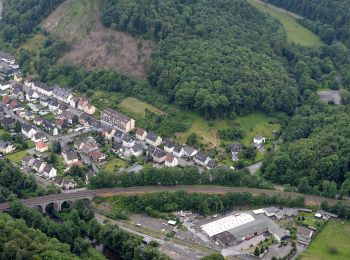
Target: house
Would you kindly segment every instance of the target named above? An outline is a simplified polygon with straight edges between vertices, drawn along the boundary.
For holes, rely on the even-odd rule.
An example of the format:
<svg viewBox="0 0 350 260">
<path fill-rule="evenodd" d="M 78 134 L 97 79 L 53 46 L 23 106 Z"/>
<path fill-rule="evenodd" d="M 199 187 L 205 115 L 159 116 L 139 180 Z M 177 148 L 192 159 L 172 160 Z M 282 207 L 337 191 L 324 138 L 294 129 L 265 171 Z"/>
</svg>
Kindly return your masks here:
<svg viewBox="0 0 350 260">
<path fill-rule="evenodd" d="M 123 151 L 123 143 L 121 142 L 115 142 L 112 147 L 111 150 L 115 153 L 119 153 Z"/>
<path fill-rule="evenodd" d="M 50 134 L 56 136 L 54 135 L 58 135 L 58 129 L 55 124 L 45 119 L 42 121 L 42 125 L 45 130 Z"/>
<path fill-rule="evenodd" d="M 1 52 L 0 53 L 0 61 L 2 61 L 9 64 L 15 64 L 16 60 L 15 62 L 15 57 L 7 53 Z"/>
<path fill-rule="evenodd" d="M 260 147 L 266 142 L 266 138 L 260 135 L 256 135 L 253 140 L 253 144 L 257 147 L 259 148 Z"/>
<path fill-rule="evenodd" d="M 231 154 L 234 155 L 238 155 L 239 153 L 242 149 L 243 148 L 243 144 L 239 143 L 232 143 L 229 147 L 231 151 Z"/>
<path fill-rule="evenodd" d="M 71 107 L 76 108 L 77 108 L 79 100 L 79 98 L 73 96 L 70 101 L 70 103 L 69 103 Z"/>
<path fill-rule="evenodd" d="M 210 160 L 210 157 L 205 154 L 201 152 L 198 152 L 193 158 L 193 160 L 195 163 L 204 167 L 207 165 Z"/>
<path fill-rule="evenodd" d="M 0 153 L 5 154 L 6 154 L 10 153 L 16 149 L 11 143 L 5 141 L 0 139 Z"/>
<path fill-rule="evenodd" d="M 67 104 L 70 104 L 70 100 L 71 100 L 73 96 L 72 97 L 71 90 L 68 88 L 64 88 L 57 86 L 53 88 L 52 95 L 52 96 L 58 100 Z"/>
<path fill-rule="evenodd" d="M 19 72 L 15 74 L 14 77 L 14 81 L 16 81 L 18 83 L 22 83 L 23 81 L 23 74 L 20 72 Z"/>
<path fill-rule="evenodd" d="M 263 209 L 264 213 L 267 217 L 279 220 L 283 218 L 284 216 L 284 211 L 283 211 L 280 209 L 276 207 L 268 207 Z"/>
<path fill-rule="evenodd" d="M 61 114 L 69 109 L 67 105 L 62 103 L 59 103 L 57 108 L 57 112 L 56 113 L 60 115 Z"/>
<path fill-rule="evenodd" d="M 101 133 L 102 131 L 102 135 L 104 135 L 105 139 L 110 140 L 112 139 L 116 131 L 114 128 L 108 127 L 104 127 L 103 129 L 102 127 Z"/>
<path fill-rule="evenodd" d="M 77 107 L 79 110 L 84 111 L 85 106 L 89 103 L 87 99 L 81 98 L 80 98 L 78 102 Z"/>
<path fill-rule="evenodd" d="M 316 218 L 321 218 L 325 220 L 326 221 L 327 221 L 331 218 L 335 218 L 334 219 L 338 218 L 338 215 L 334 214 L 333 214 L 322 209 L 321 209 L 317 210 L 317 211 L 315 215 Z"/>
<path fill-rule="evenodd" d="M 3 106 L 1 104 L 0 107 L 0 119 L 3 120 L 6 114 L 6 113 Z"/>
<path fill-rule="evenodd" d="M 4 95 L 6 96 L 3 96 L 2 100 L 2 104 L 5 104 L 3 105 L 8 106 L 12 101 L 12 100 L 8 95 Z"/>
<path fill-rule="evenodd" d="M 96 107 L 90 104 L 87 104 L 84 108 L 84 112 L 90 115 L 93 115 L 95 113 L 96 109 Z"/>
<path fill-rule="evenodd" d="M 75 114 L 69 111 L 64 111 L 60 114 L 60 118 L 65 119 L 66 119 L 68 123 L 72 125 L 77 123 L 78 121 L 78 116 Z"/>
<path fill-rule="evenodd" d="M 151 145 L 156 147 L 159 146 L 162 142 L 162 138 L 156 134 L 152 132 L 148 132 L 148 133 L 145 140 L 146 142 L 147 143 Z"/>
<path fill-rule="evenodd" d="M 206 165 L 206 168 L 209 170 L 215 168 L 217 165 L 215 161 L 211 159 L 210 159 Z"/>
<path fill-rule="evenodd" d="M 117 142 L 122 142 L 124 137 L 125 133 L 119 130 L 116 130 L 115 134 L 114 135 L 114 140 Z"/>
<path fill-rule="evenodd" d="M 310 243 L 312 236 L 314 232 L 314 231 L 308 228 L 302 227 L 298 227 L 297 230 L 297 239 L 300 244 L 307 245 Z"/>
<path fill-rule="evenodd" d="M 74 142 L 74 147 L 78 150 L 82 150 L 85 144 L 86 143 L 82 140 L 78 140 Z"/>
<path fill-rule="evenodd" d="M 39 159 L 35 159 L 33 163 L 33 169 L 37 172 L 42 172 L 46 164 L 41 158 L 37 158 Z"/>
<path fill-rule="evenodd" d="M 19 107 L 19 105 L 17 101 L 16 100 L 12 100 L 10 104 L 7 105 L 8 108 L 14 111 Z"/>
<path fill-rule="evenodd" d="M 36 143 L 35 146 L 36 151 L 43 153 L 44 152 L 48 151 L 48 144 L 43 142 L 44 141 L 40 141 Z"/>
<path fill-rule="evenodd" d="M 66 151 L 62 153 L 62 156 L 66 165 L 72 165 L 79 162 L 79 158 L 77 153 L 71 150 L 70 151 Z"/>
<path fill-rule="evenodd" d="M 94 131 L 100 131 L 102 129 L 102 125 L 100 121 L 93 118 L 91 118 L 90 123 L 91 129 Z"/>
<path fill-rule="evenodd" d="M 67 120 L 59 118 L 60 119 L 57 119 L 55 120 L 55 124 L 58 130 L 62 130 L 61 131 L 67 128 L 68 126 Z"/>
<path fill-rule="evenodd" d="M 30 139 L 38 132 L 29 124 L 23 124 L 22 127 L 21 131 L 24 136 Z"/>
<path fill-rule="evenodd" d="M 26 111 L 24 115 L 24 117 L 27 121 L 31 121 L 31 120 L 35 119 L 35 117 L 34 113 L 30 111 Z"/>
<path fill-rule="evenodd" d="M 123 143 L 123 147 L 128 148 L 130 148 L 135 145 L 135 143 L 133 139 L 130 135 L 124 135 L 122 142 Z"/>
<path fill-rule="evenodd" d="M 80 124 L 85 126 L 89 126 L 91 122 L 91 117 L 85 114 L 81 114 L 78 118 L 79 125 Z"/>
<path fill-rule="evenodd" d="M 138 157 L 142 155 L 144 150 L 144 148 L 142 144 L 136 144 L 130 148 L 127 152 L 127 156 L 133 156 Z"/>
<path fill-rule="evenodd" d="M 22 166 L 26 166 L 30 167 L 33 166 L 33 162 L 36 160 L 32 157 L 27 155 L 28 156 L 23 157 L 22 162 Z"/>
<path fill-rule="evenodd" d="M 49 98 L 45 96 L 44 95 L 41 99 L 40 97 L 40 101 L 39 101 L 42 106 L 44 107 L 48 107 L 49 105 L 50 98 Z"/>
<path fill-rule="evenodd" d="M 38 126 L 42 125 L 44 119 L 39 117 L 38 117 L 34 119 L 33 122 L 34 124 Z"/>
<path fill-rule="evenodd" d="M 101 121 L 113 126 L 127 133 L 131 131 L 135 128 L 135 120 L 121 113 L 111 109 L 107 108 L 108 109 L 104 109 L 101 113 Z"/>
<path fill-rule="evenodd" d="M 47 85 L 46 84 L 39 81 L 33 81 L 30 85 L 32 89 L 32 90 L 46 96 L 52 96 L 52 94 L 53 88 Z"/>
<path fill-rule="evenodd" d="M 171 154 L 167 154 L 166 158 L 165 159 L 165 166 L 170 167 L 176 167 L 178 164 L 178 160 L 175 156 Z"/>
<path fill-rule="evenodd" d="M 66 190 L 73 189 L 77 187 L 77 183 L 74 180 L 70 179 L 64 179 L 61 177 L 55 177 L 53 183 L 54 181 L 54 184 L 61 188 Z"/>
<path fill-rule="evenodd" d="M 82 146 L 82 151 L 86 154 L 88 154 L 98 149 L 98 144 L 94 141 L 96 140 L 91 140 L 88 142 L 84 143 L 83 148 Z"/>
<path fill-rule="evenodd" d="M 23 118 L 25 117 L 26 111 L 21 110 L 17 110 L 15 113 L 18 117 Z"/>
<path fill-rule="evenodd" d="M 172 154 L 178 157 L 182 157 L 184 155 L 184 151 L 182 146 L 177 144 L 175 144 L 174 148 L 172 153 L 174 153 Z"/>
<path fill-rule="evenodd" d="M 47 178 L 51 179 L 57 176 L 57 170 L 53 167 L 48 164 L 46 164 L 42 172 L 46 178 Z"/>
<path fill-rule="evenodd" d="M 52 99 L 49 99 L 48 104 L 50 105 L 48 106 L 51 113 L 55 113 L 57 112 L 59 108 L 59 104 L 56 100 Z"/>
<path fill-rule="evenodd" d="M 165 162 L 165 161 L 167 154 L 165 151 L 158 148 L 156 148 L 153 153 L 152 156 L 153 160 L 158 163 L 160 164 L 164 162 Z"/>
<path fill-rule="evenodd" d="M 44 141 L 43 142 L 47 141 L 47 137 L 42 133 L 38 132 L 31 138 L 32 141 L 36 143 L 40 141 Z"/>
<path fill-rule="evenodd" d="M 0 78 L 1 80 L 5 80 L 6 78 L 16 74 L 19 70 L 19 66 L 14 64 L 15 65 L 4 63 L 6 62 L 0 61 Z"/>
<path fill-rule="evenodd" d="M 22 97 L 24 93 L 24 89 L 22 84 L 19 84 L 17 83 L 13 85 L 13 87 L 11 95 L 16 98 L 17 98 L 22 95 Z"/>
<path fill-rule="evenodd" d="M 101 162 L 105 160 L 106 160 L 107 156 L 106 155 L 102 153 L 97 149 L 98 150 L 93 150 L 95 151 L 91 152 L 90 157 L 91 157 L 93 161 L 97 162 Z"/>
<path fill-rule="evenodd" d="M 30 90 L 26 92 L 26 94 L 25 98 L 28 102 L 32 102 L 36 101 L 39 97 L 38 93 L 34 91 L 31 88 Z"/>
<path fill-rule="evenodd" d="M 16 125 L 16 121 L 13 117 L 7 116 L 5 116 L 1 123 L 4 128 L 9 131 L 13 130 L 14 129 Z"/>
<path fill-rule="evenodd" d="M 193 148 L 189 146 L 185 146 L 184 148 L 183 146 L 183 156 L 189 157 L 190 158 L 196 155 L 198 151 Z"/>
<path fill-rule="evenodd" d="M 163 143 L 164 145 L 164 151 L 168 153 L 172 153 L 175 147 L 175 145 L 171 140 L 167 139 L 165 139 Z"/>
<path fill-rule="evenodd" d="M 142 129 L 143 128 L 138 128 L 136 131 L 135 135 L 136 139 L 141 140 L 139 141 L 144 141 L 146 138 L 147 134 L 146 130 Z"/>
</svg>

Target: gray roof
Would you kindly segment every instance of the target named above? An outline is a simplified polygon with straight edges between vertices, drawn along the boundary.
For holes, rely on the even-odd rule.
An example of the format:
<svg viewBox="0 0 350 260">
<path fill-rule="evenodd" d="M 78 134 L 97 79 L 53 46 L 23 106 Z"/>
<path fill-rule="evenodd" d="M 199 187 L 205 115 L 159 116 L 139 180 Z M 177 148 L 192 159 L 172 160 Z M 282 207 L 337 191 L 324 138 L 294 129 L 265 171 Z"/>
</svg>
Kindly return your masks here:
<svg viewBox="0 0 350 260">
<path fill-rule="evenodd" d="M 166 156 L 166 152 L 160 149 L 155 149 L 154 153 L 153 151 L 153 156 L 157 158 L 162 158 Z"/>
<path fill-rule="evenodd" d="M 79 159 L 78 154 L 76 152 L 72 151 L 68 151 L 65 153 L 68 160 L 72 160 Z"/>
<path fill-rule="evenodd" d="M 175 147 L 175 145 L 170 139 L 166 139 L 163 141 L 164 147 L 173 148 Z"/>
<path fill-rule="evenodd" d="M 48 164 L 46 164 L 43 170 L 45 173 L 49 173 L 52 169 L 52 168 L 53 167 Z"/>
<path fill-rule="evenodd" d="M 202 162 L 205 162 L 207 159 L 209 157 L 205 154 L 201 152 L 199 152 L 193 157 L 196 159 Z"/>
<path fill-rule="evenodd" d="M 9 146 L 9 143 L 5 141 L 0 139 L 0 149 L 4 149 Z"/>
<path fill-rule="evenodd" d="M 186 146 L 183 148 L 186 154 L 191 155 L 194 151 L 195 153 L 195 149 L 189 146 Z"/>
<path fill-rule="evenodd" d="M 174 149 L 173 151 L 177 153 L 179 153 L 181 151 L 183 147 L 181 145 L 175 144 Z"/>
<path fill-rule="evenodd" d="M 154 142 L 158 139 L 159 136 L 153 132 L 148 132 L 147 137 L 146 135 L 146 139 L 150 140 Z"/>
<path fill-rule="evenodd" d="M 62 98 L 63 99 L 68 99 L 69 95 L 70 97 L 71 91 L 69 88 L 64 88 L 57 86 L 55 87 L 54 88 L 52 94 Z"/>
<path fill-rule="evenodd" d="M 128 142 L 128 143 L 133 141 L 133 139 L 130 135 L 126 135 L 126 133 L 123 138 L 123 141 Z"/>
<path fill-rule="evenodd" d="M 230 146 L 231 152 L 237 153 L 241 151 L 243 147 L 243 144 L 239 143 L 232 143 Z"/>
<path fill-rule="evenodd" d="M 109 108 L 107 108 L 102 111 L 102 113 L 103 113 L 111 117 L 113 117 L 122 122 L 126 124 L 127 123 L 132 119 L 127 116 L 117 111 L 113 110 Z"/>
<path fill-rule="evenodd" d="M 145 150 L 144 149 L 142 144 L 136 144 L 131 148 L 135 153 L 138 152 Z"/>
<path fill-rule="evenodd" d="M 37 87 L 46 91 L 52 91 L 53 87 L 51 87 L 42 82 L 38 81 L 33 81 L 33 84 Z"/>
</svg>

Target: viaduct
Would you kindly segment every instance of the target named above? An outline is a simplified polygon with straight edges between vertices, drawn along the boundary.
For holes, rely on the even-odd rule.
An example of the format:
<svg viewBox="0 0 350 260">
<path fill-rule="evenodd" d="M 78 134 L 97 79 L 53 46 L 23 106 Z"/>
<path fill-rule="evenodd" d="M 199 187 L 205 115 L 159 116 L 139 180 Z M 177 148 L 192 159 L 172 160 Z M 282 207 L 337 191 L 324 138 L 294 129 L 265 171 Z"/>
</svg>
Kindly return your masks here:
<svg viewBox="0 0 350 260">
<path fill-rule="evenodd" d="M 192 192 L 210 194 L 224 194 L 228 192 L 248 192 L 254 194 L 259 194 L 274 195 L 288 197 L 296 197 L 301 196 L 305 197 L 305 203 L 308 205 L 320 205 L 322 201 L 326 201 L 331 205 L 335 204 L 338 200 L 325 198 L 311 195 L 304 195 L 299 193 L 274 190 L 269 190 L 249 188 L 228 187 L 216 186 L 145 186 L 141 187 L 119 188 L 111 189 L 91 190 L 75 191 L 71 191 L 68 193 L 63 193 L 50 195 L 39 197 L 24 199 L 20 200 L 24 206 L 38 209 L 42 213 L 46 213 L 47 206 L 53 205 L 54 210 L 60 211 L 62 209 L 62 205 L 66 203 L 70 204 L 77 200 L 87 200 L 92 201 L 94 197 L 105 197 L 119 195 L 132 195 L 141 194 L 164 191 L 173 192 L 181 190 Z M 0 212 L 5 212 L 10 210 L 10 203 L 2 203 L 0 206 Z M 350 199 L 346 198 L 343 202 L 350 204 Z"/>
</svg>

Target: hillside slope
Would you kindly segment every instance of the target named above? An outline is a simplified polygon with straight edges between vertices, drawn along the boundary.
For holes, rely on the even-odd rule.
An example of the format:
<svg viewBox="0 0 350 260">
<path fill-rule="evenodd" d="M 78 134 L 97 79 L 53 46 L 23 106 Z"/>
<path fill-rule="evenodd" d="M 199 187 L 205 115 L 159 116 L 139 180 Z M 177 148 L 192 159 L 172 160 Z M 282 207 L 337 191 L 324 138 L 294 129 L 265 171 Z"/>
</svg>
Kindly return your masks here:
<svg viewBox="0 0 350 260">
<path fill-rule="evenodd" d="M 104 27 L 100 22 L 100 10 L 97 0 L 81 0 L 77 1 L 71 0 L 67 0 L 62 4 L 46 19 L 42 22 L 42 26 L 51 33 L 70 44 L 70 49 L 60 58 L 59 63 L 64 63 L 68 62 L 78 65 L 82 65 L 89 69 L 98 67 L 117 70 L 132 76 L 144 77 L 151 50 L 153 45 L 151 41 L 139 40 L 125 33 L 120 32 Z"/>
</svg>

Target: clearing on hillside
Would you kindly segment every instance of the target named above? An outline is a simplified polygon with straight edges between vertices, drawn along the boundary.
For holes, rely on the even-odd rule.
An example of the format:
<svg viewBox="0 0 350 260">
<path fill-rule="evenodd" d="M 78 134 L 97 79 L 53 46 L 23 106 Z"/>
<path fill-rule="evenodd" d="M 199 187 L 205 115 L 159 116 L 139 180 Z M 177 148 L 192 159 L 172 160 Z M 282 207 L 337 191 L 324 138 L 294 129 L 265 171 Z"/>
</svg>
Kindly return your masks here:
<svg viewBox="0 0 350 260">
<path fill-rule="evenodd" d="M 350 235 L 350 222 L 348 221 L 330 220 L 317 236 L 316 236 L 307 249 L 302 255 L 301 258 L 303 260 L 340 260 L 350 259 Z"/>
<path fill-rule="evenodd" d="M 262 2 L 258 0 L 248 0 L 251 4 L 262 11 L 267 13 L 276 18 L 281 22 L 285 29 L 287 33 L 287 37 L 288 41 L 299 44 L 303 46 L 308 46 L 323 45 L 323 44 L 320 38 L 312 32 L 298 23 L 294 17 L 288 11 L 284 11 L 283 9 L 271 6 Z"/>
<path fill-rule="evenodd" d="M 124 111 L 129 113 L 138 115 L 144 117 L 146 109 L 150 111 L 155 114 L 160 115 L 165 115 L 166 113 L 155 107 L 145 102 L 144 102 L 132 97 L 127 97 L 129 98 L 125 98 L 119 105 L 120 108 Z"/>
<path fill-rule="evenodd" d="M 146 70 L 153 44 L 152 42 L 135 38 L 127 34 L 110 29 L 104 27 L 100 21 L 100 9 L 98 0 L 67 0 L 58 7 L 48 18 L 43 21 L 41 25 L 52 34 L 65 41 L 70 45 L 70 49 L 60 58 L 59 63 L 63 63 L 67 62 L 78 65 L 82 65 L 89 69 L 98 67 L 117 70 L 132 76 L 145 77 Z"/>
</svg>

